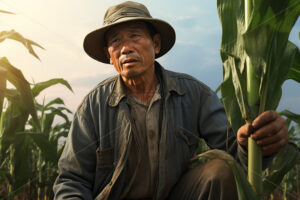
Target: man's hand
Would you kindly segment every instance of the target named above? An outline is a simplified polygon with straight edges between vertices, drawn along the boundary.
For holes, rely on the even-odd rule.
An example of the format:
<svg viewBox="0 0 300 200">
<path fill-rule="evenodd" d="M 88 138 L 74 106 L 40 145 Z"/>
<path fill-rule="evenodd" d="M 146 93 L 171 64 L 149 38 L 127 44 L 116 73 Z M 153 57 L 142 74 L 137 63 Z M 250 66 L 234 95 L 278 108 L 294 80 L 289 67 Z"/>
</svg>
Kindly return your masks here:
<svg viewBox="0 0 300 200">
<path fill-rule="evenodd" d="M 276 111 L 266 111 L 261 114 L 254 120 L 252 124 L 246 124 L 239 128 L 237 135 L 237 139 L 240 144 L 248 149 L 248 137 L 251 137 L 262 149 L 262 156 L 269 156 L 280 151 L 289 141 L 289 137 L 285 119 L 280 116 Z"/>
</svg>

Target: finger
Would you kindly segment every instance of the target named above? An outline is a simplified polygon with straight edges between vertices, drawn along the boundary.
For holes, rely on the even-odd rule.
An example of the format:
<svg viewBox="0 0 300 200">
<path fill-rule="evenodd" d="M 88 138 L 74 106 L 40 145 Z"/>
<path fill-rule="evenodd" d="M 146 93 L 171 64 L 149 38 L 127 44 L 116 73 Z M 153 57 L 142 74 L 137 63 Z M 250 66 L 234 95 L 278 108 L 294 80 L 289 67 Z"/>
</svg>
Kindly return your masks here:
<svg viewBox="0 0 300 200">
<path fill-rule="evenodd" d="M 240 128 L 238 131 L 238 137 L 247 138 L 253 133 L 253 126 L 250 124 L 246 124 L 241 127 Z"/>
<path fill-rule="evenodd" d="M 267 145 L 262 147 L 262 155 L 265 156 L 270 156 L 280 151 L 288 142 L 288 140 L 279 140 L 281 141 L 271 144 Z"/>
<path fill-rule="evenodd" d="M 278 133 L 269 137 L 267 137 L 260 139 L 256 141 L 257 144 L 262 147 L 270 144 L 276 143 L 276 142 L 287 138 L 286 135 L 286 131 L 283 127 Z"/>
<path fill-rule="evenodd" d="M 264 125 L 269 123 L 275 120 L 281 116 L 275 111 L 271 110 L 267 111 L 266 111 L 261 114 L 254 120 L 252 124 L 254 128 L 254 129 L 258 129 L 264 126 Z"/>
<path fill-rule="evenodd" d="M 238 129 L 237 139 L 239 143 L 240 144 L 245 147 L 247 148 L 248 144 L 248 137 L 249 137 L 251 133 L 253 128 L 252 125 L 248 124 L 243 125 L 239 130 Z"/>
<path fill-rule="evenodd" d="M 251 138 L 257 141 L 258 140 L 260 140 L 266 137 L 269 137 L 275 135 L 282 129 L 286 129 L 286 120 L 281 117 L 280 117 L 270 123 L 266 124 L 262 127 L 255 131 L 254 134 L 251 135 Z"/>
<path fill-rule="evenodd" d="M 244 138 L 239 140 L 238 139 L 238 143 L 243 146 L 247 148 L 248 148 L 248 138 Z"/>
</svg>

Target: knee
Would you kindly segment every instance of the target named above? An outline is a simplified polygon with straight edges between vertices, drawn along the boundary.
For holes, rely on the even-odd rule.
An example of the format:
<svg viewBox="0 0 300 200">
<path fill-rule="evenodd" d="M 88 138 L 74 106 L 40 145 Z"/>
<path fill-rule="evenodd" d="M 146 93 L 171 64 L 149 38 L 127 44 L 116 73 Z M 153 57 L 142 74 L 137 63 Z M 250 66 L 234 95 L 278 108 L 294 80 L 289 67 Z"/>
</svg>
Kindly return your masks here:
<svg viewBox="0 0 300 200">
<path fill-rule="evenodd" d="M 205 173 L 204 173 L 207 178 L 208 181 L 219 182 L 226 182 L 228 183 L 234 181 L 234 179 L 233 172 L 231 168 L 225 161 L 219 159 L 215 159 L 206 163 L 207 166 L 205 168 Z"/>
</svg>

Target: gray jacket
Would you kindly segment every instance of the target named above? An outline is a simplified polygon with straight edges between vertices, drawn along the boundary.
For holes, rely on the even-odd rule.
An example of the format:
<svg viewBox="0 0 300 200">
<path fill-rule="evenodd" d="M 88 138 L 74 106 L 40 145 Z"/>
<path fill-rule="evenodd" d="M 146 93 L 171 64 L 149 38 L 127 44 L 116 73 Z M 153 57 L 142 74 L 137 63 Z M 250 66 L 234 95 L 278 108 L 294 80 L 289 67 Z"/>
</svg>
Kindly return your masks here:
<svg viewBox="0 0 300 200">
<path fill-rule="evenodd" d="M 59 174 L 54 186 L 55 199 L 119 199 L 123 189 L 126 185 L 126 163 L 132 139 L 132 122 L 126 100 L 126 92 L 120 76 L 115 76 L 102 82 L 87 95 L 75 114 L 69 135 L 63 152 L 58 164 Z M 172 187 L 189 165 L 190 158 L 194 155 L 200 138 L 204 138 L 209 147 L 225 150 L 235 157 L 238 161 L 243 163 L 247 162 L 247 155 L 237 143 L 235 135 L 230 131 L 227 139 L 227 119 L 222 105 L 216 95 L 205 85 L 189 75 L 172 72 L 164 69 L 156 62 L 156 69 L 159 73 L 164 86 L 164 98 L 162 114 L 162 128 L 159 146 L 159 176 L 156 187 L 155 199 L 165 199 Z M 228 149 L 226 149 L 226 142 L 228 138 Z"/>
</svg>

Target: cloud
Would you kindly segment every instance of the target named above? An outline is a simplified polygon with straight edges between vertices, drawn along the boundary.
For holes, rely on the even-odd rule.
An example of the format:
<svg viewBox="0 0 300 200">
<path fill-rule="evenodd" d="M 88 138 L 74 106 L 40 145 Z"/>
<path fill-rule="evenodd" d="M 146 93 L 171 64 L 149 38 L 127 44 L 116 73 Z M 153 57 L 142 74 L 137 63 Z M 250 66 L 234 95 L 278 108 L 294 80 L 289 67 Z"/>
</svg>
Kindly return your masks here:
<svg viewBox="0 0 300 200">
<path fill-rule="evenodd" d="M 221 83 L 222 79 L 222 65 L 221 60 L 218 49 L 201 48 L 197 45 L 181 43 L 176 43 L 175 47 L 166 55 L 158 60 L 162 65 L 168 69 L 175 71 L 189 74 L 202 81 L 213 89 L 217 88 L 217 86 Z"/>
<path fill-rule="evenodd" d="M 71 78 L 70 81 L 71 85 L 77 87 L 84 87 L 91 88 L 95 86 L 102 81 L 112 76 L 117 74 L 117 73 L 111 70 L 108 70 L 108 71 L 100 73 L 98 73 L 95 75 L 87 74 L 83 76 Z"/>
</svg>

